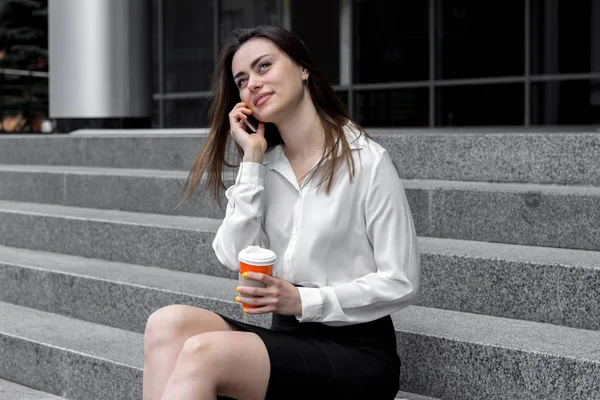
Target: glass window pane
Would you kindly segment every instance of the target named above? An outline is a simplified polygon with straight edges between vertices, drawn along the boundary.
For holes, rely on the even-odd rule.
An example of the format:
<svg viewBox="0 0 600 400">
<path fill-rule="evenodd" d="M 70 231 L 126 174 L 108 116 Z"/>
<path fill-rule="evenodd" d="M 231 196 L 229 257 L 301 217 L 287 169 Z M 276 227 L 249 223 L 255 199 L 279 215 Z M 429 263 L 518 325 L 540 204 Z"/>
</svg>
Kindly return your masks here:
<svg viewBox="0 0 600 400">
<path fill-rule="evenodd" d="M 361 126 L 369 127 L 428 126 L 428 88 L 412 88 L 410 89 L 359 91 L 354 94 L 355 104 L 354 106 L 355 110 L 354 117 Z"/>
<path fill-rule="evenodd" d="M 344 90 L 345 91 L 337 91 L 336 94 L 337 95 L 339 100 L 342 102 L 348 112 L 348 103 L 349 99 L 348 92 Z"/>
<path fill-rule="evenodd" d="M 581 1 L 533 0 L 531 7 L 531 74 L 546 74 L 600 72 L 600 2 L 587 0 Z"/>
<path fill-rule="evenodd" d="M 538 82 L 532 84 L 532 91 L 531 124 L 536 125 L 565 125 L 600 124 L 600 80 L 592 81 L 584 80 L 582 81 Z"/>
<path fill-rule="evenodd" d="M 524 4 L 523 0 L 508 0 L 500 2 L 473 0 L 439 0 L 436 4 L 436 77 L 446 79 L 524 75 Z"/>
<path fill-rule="evenodd" d="M 164 118 L 165 128 L 204 128 L 208 127 L 208 120 L 207 113 L 209 104 L 206 98 L 196 98 L 193 99 L 164 100 L 165 114 Z"/>
<path fill-rule="evenodd" d="M 152 129 L 160 129 L 160 102 L 157 100 L 153 100 L 151 114 L 152 112 L 151 119 L 151 123 Z"/>
<path fill-rule="evenodd" d="M 428 1 L 423 1 L 355 0 L 353 13 L 354 17 L 353 36 L 354 82 L 361 83 L 392 82 L 429 79 L 428 10 Z"/>
<path fill-rule="evenodd" d="M 340 79 L 339 74 L 340 70 L 339 65 L 340 60 L 339 37 L 340 26 L 339 22 L 340 16 L 340 4 L 339 0 L 330 0 L 326 1 L 318 0 L 292 0 L 291 6 L 292 30 L 299 35 L 315 59 L 318 65 L 332 84 L 338 84 Z"/>
<path fill-rule="evenodd" d="M 516 126 L 524 124 L 524 84 L 516 84 L 475 85 L 471 86 L 449 87 L 437 88 L 436 126 L 462 126 L 509 125 Z"/>
<path fill-rule="evenodd" d="M 214 64 L 213 25 L 213 1 L 181 0 L 174 1 L 164 0 L 163 2 L 165 75 L 164 80 L 165 92 L 183 92 L 209 90 L 211 86 Z"/>
<path fill-rule="evenodd" d="M 228 39 L 234 29 L 243 28 L 249 28 L 264 24 L 268 24 L 281 25 L 281 2 L 274 0 L 220 0 L 219 17 L 219 31 L 221 43 Z"/>
<path fill-rule="evenodd" d="M 0 74 L 0 131 L 5 132 L 45 132 L 41 124 L 48 119 L 48 78 L 17 75 L 4 75 Z"/>
<path fill-rule="evenodd" d="M 0 132 L 41 132 L 46 131 L 47 127 L 42 127 L 44 122 L 48 123 L 48 27 L 47 1 L 28 2 L 24 1 L 0 1 L 0 69 L 11 69 L 12 71 L 0 72 Z"/>
<path fill-rule="evenodd" d="M 161 0 L 152 0 L 152 44 L 151 48 L 152 60 L 152 87 L 153 93 L 159 93 L 159 81 L 160 77 L 158 76 L 159 70 L 159 61 L 158 40 L 159 42 L 158 33 L 158 22 L 159 18 L 158 17 L 160 10 Z"/>
</svg>

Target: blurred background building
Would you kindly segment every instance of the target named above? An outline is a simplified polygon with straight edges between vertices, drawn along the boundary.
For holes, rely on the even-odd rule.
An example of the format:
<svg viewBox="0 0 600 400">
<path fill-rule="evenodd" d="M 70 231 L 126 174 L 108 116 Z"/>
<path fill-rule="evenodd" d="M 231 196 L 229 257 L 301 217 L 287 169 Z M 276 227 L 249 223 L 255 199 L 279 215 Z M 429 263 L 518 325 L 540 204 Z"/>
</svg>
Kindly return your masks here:
<svg viewBox="0 0 600 400">
<path fill-rule="evenodd" d="M 40 132 L 49 127 L 47 120 L 54 121 L 54 130 L 63 132 L 82 127 L 133 127 L 178 128 L 205 127 L 213 70 L 219 47 L 234 28 L 276 23 L 298 33 L 310 49 L 352 115 L 365 127 L 522 126 L 591 125 L 600 124 L 600 0 L 509 0 L 501 2 L 463 0 L 64 0 L 0 0 L 0 111 L 3 132 Z M 84 7 L 67 17 L 64 9 L 92 3 L 116 5 L 106 12 L 119 16 L 125 25 L 147 29 L 147 35 L 136 35 L 123 30 L 131 38 L 124 50 L 149 46 L 148 59 L 138 65 L 133 59 L 121 85 L 126 85 L 137 72 L 131 68 L 148 69 L 148 93 L 138 91 L 148 105 L 140 108 L 122 107 L 126 114 L 66 114 L 51 106 L 57 97 L 49 88 L 54 75 L 67 70 L 70 60 L 89 60 L 96 48 L 90 45 L 85 57 L 79 57 L 72 47 L 61 45 L 61 52 L 49 51 L 49 26 L 70 26 L 69 35 L 85 43 L 86 34 L 73 35 L 74 19 L 84 18 L 87 26 L 105 24 L 95 29 L 109 36 L 120 35 L 119 30 Z M 109 46 L 99 63 L 115 64 L 121 53 Z M 148 13 L 124 13 L 120 5 L 129 3 L 148 8 Z M 85 95 L 78 96 L 78 103 L 93 102 L 94 91 L 86 89 Z M 111 75 L 99 73 L 96 85 L 110 84 Z M 59 8 L 63 19 L 53 20 L 53 7 L 56 15 Z M 146 28 L 139 20 L 149 20 Z"/>
</svg>

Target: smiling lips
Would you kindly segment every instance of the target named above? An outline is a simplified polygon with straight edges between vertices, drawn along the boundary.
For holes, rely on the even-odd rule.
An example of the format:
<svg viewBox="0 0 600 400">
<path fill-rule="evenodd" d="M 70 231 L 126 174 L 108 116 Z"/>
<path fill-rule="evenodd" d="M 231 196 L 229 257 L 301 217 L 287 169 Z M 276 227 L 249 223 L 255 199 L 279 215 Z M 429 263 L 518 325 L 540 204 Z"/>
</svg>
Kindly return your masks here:
<svg viewBox="0 0 600 400">
<path fill-rule="evenodd" d="M 271 97 L 273 93 L 271 92 L 269 93 L 262 93 L 256 96 L 255 95 L 254 102 L 255 106 L 258 107 L 265 103 Z"/>
</svg>

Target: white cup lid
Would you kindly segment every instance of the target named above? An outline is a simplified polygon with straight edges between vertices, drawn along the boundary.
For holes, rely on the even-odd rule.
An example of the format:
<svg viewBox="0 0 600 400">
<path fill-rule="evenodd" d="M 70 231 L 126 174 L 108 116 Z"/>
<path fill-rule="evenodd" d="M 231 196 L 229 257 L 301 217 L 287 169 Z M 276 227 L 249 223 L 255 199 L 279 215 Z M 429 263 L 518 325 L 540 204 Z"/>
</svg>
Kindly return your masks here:
<svg viewBox="0 0 600 400">
<path fill-rule="evenodd" d="M 266 266 L 274 264 L 277 258 L 274 252 L 268 249 L 261 248 L 260 246 L 249 246 L 239 252 L 238 256 L 238 260 L 247 264 L 259 266 Z"/>
</svg>

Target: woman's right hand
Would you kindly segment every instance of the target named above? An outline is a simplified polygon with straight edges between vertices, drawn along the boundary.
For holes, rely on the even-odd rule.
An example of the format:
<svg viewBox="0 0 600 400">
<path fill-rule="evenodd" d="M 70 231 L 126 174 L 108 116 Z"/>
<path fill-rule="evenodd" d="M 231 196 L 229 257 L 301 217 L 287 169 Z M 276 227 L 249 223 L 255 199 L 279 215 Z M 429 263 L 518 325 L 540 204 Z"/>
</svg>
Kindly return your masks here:
<svg viewBox="0 0 600 400">
<path fill-rule="evenodd" d="M 260 122 L 256 133 L 249 134 L 246 130 L 246 125 L 244 121 L 251 112 L 244 102 L 241 102 L 236 104 L 229 114 L 230 126 L 230 133 L 232 137 L 240 146 L 243 150 L 244 154 L 243 162 L 258 162 L 262 164 L 267 147 L 267 142 L 264 136 L 265 132 L 265 128 L 264 123 Z"/>
</svg>

